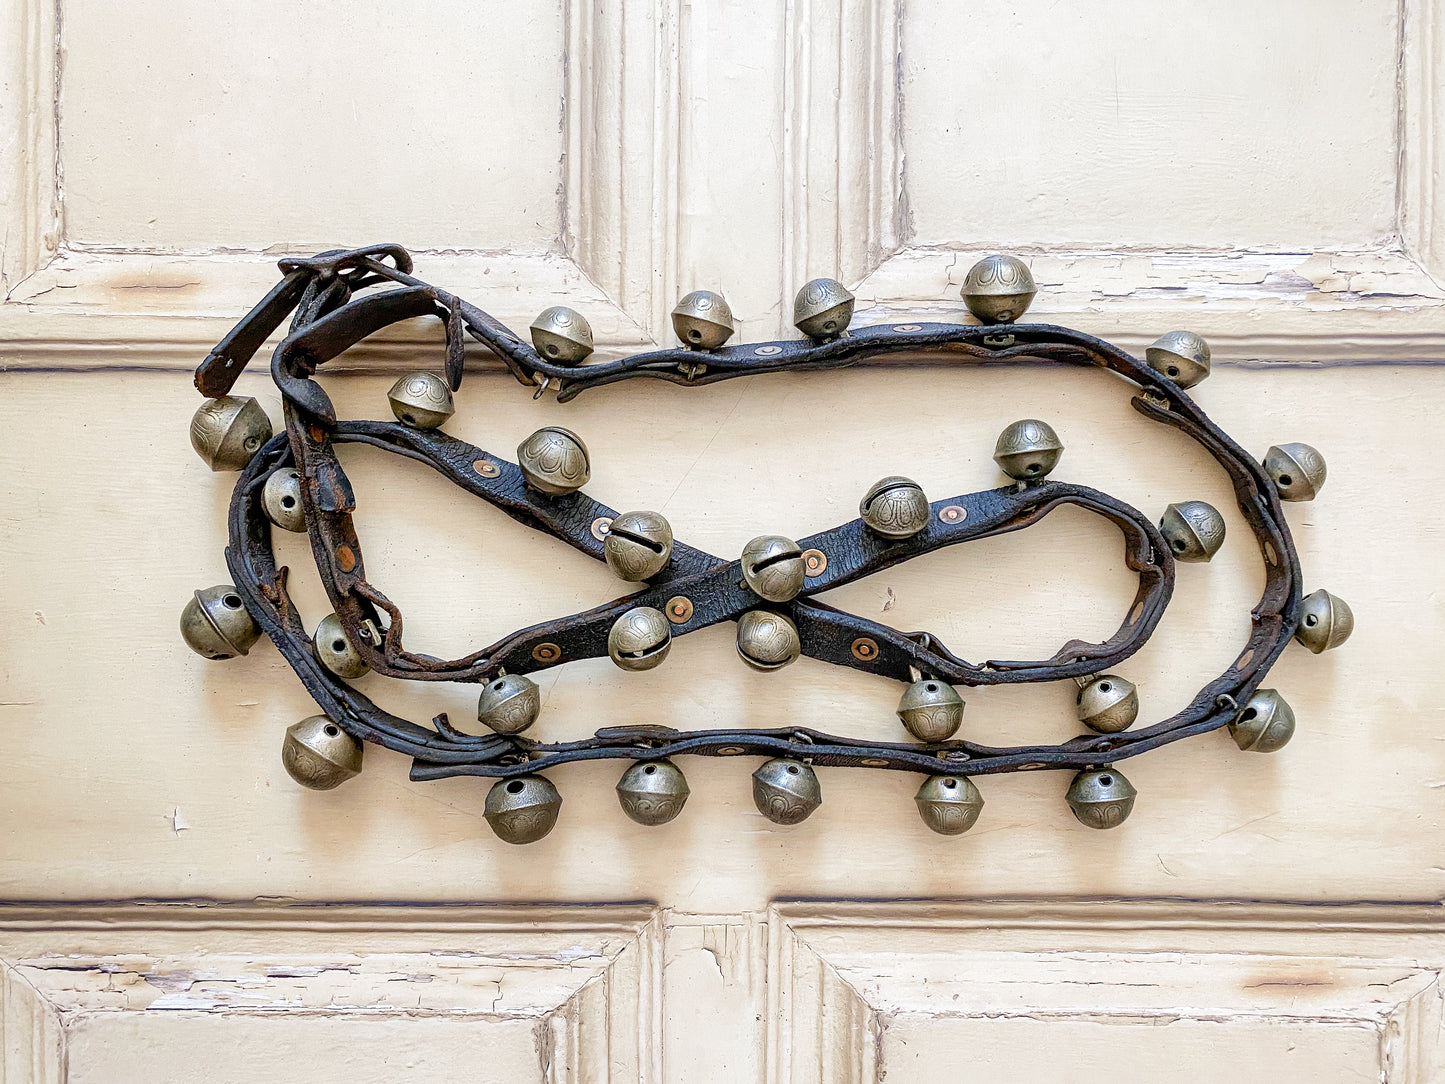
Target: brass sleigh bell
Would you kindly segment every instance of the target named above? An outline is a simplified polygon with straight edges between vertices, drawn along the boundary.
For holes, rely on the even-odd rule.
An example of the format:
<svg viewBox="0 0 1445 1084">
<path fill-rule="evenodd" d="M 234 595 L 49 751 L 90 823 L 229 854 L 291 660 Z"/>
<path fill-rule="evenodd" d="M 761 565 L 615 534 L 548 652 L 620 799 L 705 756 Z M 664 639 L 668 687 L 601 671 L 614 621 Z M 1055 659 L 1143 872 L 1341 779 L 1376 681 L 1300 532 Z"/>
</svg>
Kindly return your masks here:
<svg viewBox="0 0 1445 1084">
<path fill-rule="evenodd" d="M 1241 751 L 1274 752 L 1284 747 L 1295 733 L 1296 721 L 1292 708 L 1275 689 L 1259 689 L 1245 704 L 1238 715 L 1229 725 L 1230 733 Z"/>
<path fill-rule="evenodd" d="M 782 825 L 800 824 L 822 804 L 821 788 L 815 772 L 809 765 L 792 758 L 777 758 L 765 762 L 752 774 L 752 788 L 755 805 L 763 816 L 774 823 Z"/>
<path fill-rule="evenodd" d="M 865 494 L 860 504 L 860 515 L 865 525 L 876 534 L 892 540 L 908 539 L 919 533 L 927 527 L 931 517 L 929 502 L 917 482 L 903 476 L 888 476 L 873 484 Z"/>
<path fill-rule="evenodd" d="M 267 479 L 262 491 L 262 508 L 264 513 L 273 524 L 287 531 L 300 533 L 306 530 L 304 511 L 301 501 L 301 481 L 299 473 L 295 468 L 289 467 L 275 470 Z"/>
<path fill-rule="evenodd" d="M 671 645 L 671 625 L 661 611 L 651 607 L 635 607 L 619 616 L 610 629 L 607 643 L 609 656 L 616 665 L 625 670 L 644 671 L 655 668 L 666 658 Z"/>
<path fill-rule="evenodd" d="M 506 843 L 519 845 L 535 842 L 546 836 L 556 824 L 562 802 L 561 795 L 549 780 L 538 774 L 507 779 L 500 779 L 490 788 L 484 804 L 484 816 L 496 835 Z"/>
<path fill-rule="evenodd" d="M 718 349 L 731 337 L 735 330 L 732 311 L 722 295 L 708 290 L 697 290 L 689 293 L 682 298 L 672 312 L 672 323 L 678 338 L 690 348 L 706 351 Z"/>
<path fill-rule="evenodd" d="M 282 760 L 287 773 L 300 785 L 313 790 L 330 790 L 360 773 L 363 764 L 364 746 L 325 715 L 315 715 L 288 727 L 283 744 Z"/>
<path fill-rule="evenodd" d="M 984 804 L 983 798 L 975 784 L 968 777 L 935 775 L 927 778 L 916 793 L 915 800 L 920 816 L 930 830 L 943 835 L 957 835 L 967 831 L 976 823 Z"/>
<path fill-rule="evenodd" d="M 620 805 L 627 816 L 636 823 L 648 826 L 659 826 L 672 820 L 680 814 L 691 791 L 681 770 L 669 759 L 634 763 L 623 775 L 616 788 Z"/>
<path fill-rule="evenodd" d="M 527 484 L 542 493 L 555 496 L 570 494 L 590 481 L 590 458 L 586 447 L 581 438 L 569 430 L 555 426 L 547 426 L 535 431 L 520 444 L 517 451 L 519 467 Z"/>
<path fill-rule="evenodd" d="M 604 557 L 608 566 L 619 578 L 631 582 L 645 581 L 658 574 L 670 561 L 674 540 L 673 533 L 669 523 L 660 513 L 645 511 L 620 513 L 611 523 L 604 541 Z"/>
<path fill-rule="evenodd" d="M 395 382 L 388 393 L 388 400 L 395 417 L 404 424 L 417 429 L 434 429 L 443 425 L 453 414 L 455 409 L 451 390 L 445 380 L 431 372 L 420 371 L 404 375 Z"/>
<path fill-rule="evenodd" d="M 1000 434 L 993 457 L 1005 474 L 1019 481 L 1041 481 L 1057 466 L 1064 448 L 1057 434 L 1049 424 L 1036 419 L 1024 419 L 1013 423 Z"/>
<path fill-rule="evenodd" d="M 1308 501 L 1314 499 L 1326 481 L 1327 469 L 1323 456 L 1313 447 L 1303 443 L 1293 442 L 1269 448 L 1264 461 L 1264 469 L 1273 482 L 1282 501 Z"/>
<path fill-rule="evenodd" d="M 911 683 L 901 697 L 897 710 L 897 715 L 909 732 L 922 742 L 939 742 L 950 739 L 960 727 L 966 705 L 952 685 L 933 679 L 925 679 Z"/>
<path fill-rule="evenodd" d="M 767 610 L 753 610 L 745 613 L 738 619 L 737 638 L 737 650 L 744 663 L 754 670 L 765 672 L 778 670 L 796 660 L 801 652 L 800 637 L 795 623 L 785 615 Z"/>
<path fill-rule="evenodd" d="M 579 365 L 594 351 L 593 333 L 589 323 L 583 316 L 569 307 L 559 305 L 546 308 L 530 324 L 531 337 L 536 351 L 545 358 L 563 365 Z"/>
<path fill-rule="evenodd" d="M 1146 350 L 1146 360 L 1150 367 L 1166 376 L 1180 387 L 1186 389 L 1194 387 L 1210 375 L 1210 350 L 1206 341 L 1196 333 L 1181 330 L 1168 332 L 1157 339 Z"/>
<path fill-rule="evenodd" d="M 1020 319 L 1028 308 L 1037 292 L 1036 284 L 1028 267 L 1022 260 L 1010 255 L 994 254 L 977 261 L 968 271 L 962 290 L 963 299 L 971 313 L 984 324 L 1013 323 Z"/>
<path fill-rule="evenodd" d="M 206 400 L 194 413 L 190 426 L 190 439 L 193 449 L 213 471 L 240 471 L 273 433 L 270 419 L 255 398 L 223 396 Z"/>
<path fill-rule="evenodd" d="M 806 283 L 796 295 L 794 307 L 794 326 L 805 335 L 817 341 L 836 339 L 845 333 L 853 315 L 856 301 L 854 295 L 838 281 L 828 278 L 818 278 Z"/>
<path fill-rule="evenodd" d="M 478 720 L 496 733 L 505 734 L 519 734 L 534 724 L 540 714 L 541 696 L 539 686 L 526 676 L 519 674 L 507 674 L 496 678 L 484 685 L 479 695 L 477 714 Z"/>
<path fill-rule="evenodd" d="M 1341 645 L 1348 639 L 1354 629 L 1354 618 L 1351 608 L 1341 599 L 1324 590 L 1320 589 L 1305 597 L 1302 604 L 1300 621 L 1295 632 L 1296 640 L 1316 654 Z"/>
<path fill-rule="evenodd" d="M 339 616 L 333 613 L 322 619 L 318 625 L 313 638 L 313 644 L 317 657 L 328 670 L 344 679 L 358 678 L 369 672 L 369 667 L 347 635 Z"/>
<path fill-rule="evenodd" d="M 772 602 L 786 602 L 795 597 L 803 588 L 806 575 L 806 564 L 799 545 L 791 539 L 776 535 L 764 535 L 752 539 L 743 547 L 740 563 L 745 583 L 759 597 Z"/>
<path fill-rule="evenodd" d="M 1108 829 L 1120 825 L 1131 813 L 1138 792 L 1123 775 L 1113 768 L 1081 770 L 1073 780 L 1066 794 L 1066 801 L 1080 823 L 1092 829 Z"/>
<path fill-rule="evenodd" d="M 1222 546 L 1226 532 L 1224 519 L 1217 509 L 1204 501 L 1186 501 L 1169 505 L 1160 521 L 1160 532 L 1176 560 L 1186 562 L 1209 562 Z"/>
<path fill-rule="evenodd" d="M 1076 699 L 1077 715 L 1083 724 L 1098 733 L 1115 733 L 1125 730 L 1136 721 L 1139 709 L 1137 687 L 1133 682 L 1113 674 L 1106 674 L 1090 681 L 1079 690 Z"/>
<path fill-rule="evenodd" d="M 246 655 L 260 636 L 261 631 L 244 606 L 242 599 L 234 586 L 227 583 L 195 591 L 192 598 L 183 609 L 180 619 L 180 631 L 185 642 L 195 652 L 209 659 L 220 660 Z"/>
</svg>

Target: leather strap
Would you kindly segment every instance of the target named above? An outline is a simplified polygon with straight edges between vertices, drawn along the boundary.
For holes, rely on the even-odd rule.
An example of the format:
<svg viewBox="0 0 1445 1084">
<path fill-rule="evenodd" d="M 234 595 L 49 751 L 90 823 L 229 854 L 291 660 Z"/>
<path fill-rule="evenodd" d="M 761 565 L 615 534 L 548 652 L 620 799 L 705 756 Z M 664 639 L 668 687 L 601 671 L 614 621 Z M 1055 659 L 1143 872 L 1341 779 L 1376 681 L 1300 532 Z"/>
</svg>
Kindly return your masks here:
<svg viewBox="0 0 1445 1084">
<path fill-rule="evenodd" d="M 272 355 L 272 374 L 285 399 L 286 431 L 273 438 L 241 473 L 231 502 L 228 564 L 247 607 L 327 715 L 354 735 L 414 757 L 413 778 L 518 775 L 576 760 L 696 755 L 791 755 L 822 764 L 975 775 L 1041 768 L 1079 769 L 1125 758 L 1227 724 L 1293 635 L 1301 600 L 1298 560 L 1275 491 L 1259 465 L 1168 378 L 1100 339 L 1050 325 L 889 324 L 857 329 L 830 343 L 799 340 L 740 345 L 705 354 L 682 349 L 658 350 L 572 369 L 554 364 L 476 306 L 410 276 L 411 260 L 397 245 L 282 261 L 283 279 L 218 345 L 196 373 L 203 394 L 224 394 L 265 339 L 293 309 L 292 330 Z M 1136 388 L 1135 409 L 1198 440 L 1226 471 L 1265 562 L 1265 587 L 1242 655 L 1174 717 L 1114 735 L 1085 734 L 1057 746 L 994 748 L 967 741 L 891 743 L 850 739 L 803 728 L 682 732 L 662 727 L 611 727 L 584 741 L 548 744 L 519 736 L 466 735 L 439 715 L 430 729 L 387 713 L 320 665 L 275 561 L 259 495 L 271 472 L 294 464 L 300 472 L 308 532 L 325 589 L 351 641 L 377 673 L 409 680 L 484 682 L 503 672 L 528 672 L 606 653 L 607 633 L 616 617 L 639 604 L 663 610 L 679 596 L 691 602 L 691 615 L 671 627 L 676 637 L 764 606 L 788 614 L 798 627 L 804 655 L 904 681 L 917 673 L 965 686 L 1073 679 L 1108 670 L 1144 645 L 1166 608 L 1174 583 L 1174 562 L 1156 527 L 1138 511 L 1094 489 L 1057 481 L 1014 485 L 934 502 L 929 527 L 906 541 L 885 541 L 856 519 L 798 541 L 827 558 L 796 599 L 780 605 L 763 603 L 742 585 L 741 566 L 677 541 L 670 564 L 637 594 L 522 630 L 457 660 L 439 660 L 406 649 L 402 612 L 368 579 L 352 516 L 356 499 L 335 451 L 339 444 L 362 443 L 421 462 L 513 518 L 601 561 L 604 548 L 592 525 L 617 513 L 580 492 L 552 497 L 527 487 L 516 464 L 444 433 L 386 421 L 341 421 L 314 377 L 321 366 L 382 327 L 420 315 L 437 315 L 446 327 L 446 371 L 453 388 L 461 382 L 463 334 L 487 345 L 529 387 L 553 385 L 564 402 L 589 388 L 644 375 L 694 385 L 753 374 L 950 358 L 976 363 L 1038 359 L 1106 367 Z M 1064 503 L 1085 508 L 1113 521 L 1124 537 L 1125 564 L 1139 575 L 1139 591 L 1118 631 L 1100 645 L 1071 640 L 1047 660 L 966 662 L 951 653 L 930 633 L 901 631 L 821 603 L 813 595 L 940 548 L 1026 528 Z M 379 645 L 361 635 L 366 623 L 386 631 Z M 353 297 L 353 293 L 383 283 L 395 288 Z M 949 520 L 939 514 L 946 506 L 964 513 Z"/>
</svg>

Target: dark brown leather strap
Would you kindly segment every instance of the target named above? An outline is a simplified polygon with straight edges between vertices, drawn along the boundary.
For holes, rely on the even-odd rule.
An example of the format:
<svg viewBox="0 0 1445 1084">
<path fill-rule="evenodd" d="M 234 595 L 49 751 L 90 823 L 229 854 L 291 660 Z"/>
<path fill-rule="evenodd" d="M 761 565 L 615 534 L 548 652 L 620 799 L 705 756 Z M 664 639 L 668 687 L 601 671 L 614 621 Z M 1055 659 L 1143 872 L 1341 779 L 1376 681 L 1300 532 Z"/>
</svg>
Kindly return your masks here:
<svg viewBox="0 0 1445 1084">
<path fill-rule="evenodd" d="M 789 341 L 735 346 L 703 355 L 683 349 L 655 351 L 573 369 L 553 364 L 476 306 L 410 276 L 410 258 L 393 245 L 282 262 L 286 277 L 215 349 L 196 373 L 205 394 L 223 394 L 261 343 L 294 307 L 292 331 L 273 354 L 272 372 L 285 400 L 286 426 L 241 473 L 231 505 L 228 563 L 246 605 L 326 713 L 353 735 L 413 756 L 415 779 L 464 774 L 505 777 L 582 759 L 707 755 L 794 755 L 817 763 L 972 775 L 1038 768 L 1079 768 L 1115 761 L 1227 724 L 1285 647 L 1297 622 L 1300 600 L 1298 560 L 1274 490 L 1260 467 L 1167 378 L 1100 339 L 1049 325 L 892 324 L 861 328 L 834 342 Z M 1104 366 L 1137 388 L 1135 409 L 1194 437 L 1229 473 L 1244 517 L 1259 541 L 1267 579 L 1244 652 L 1173 718 L 1118 734 L 1081 736 L 1061 745 L 998 749 L 969 742 L 883 743 L 844 738 L 807 729 L 680 732 L 666 728 L 612 727 L 585 741 L 547 744 L 518 736 L 464 735 L 439 716 L 431 729 L 390 715 L 320 665 L 274 558 L 259 493 L 271 472 L 294 463 L 300 471 L 308 531 L 323 583 L 348 635 L 374 671 L 400 679 L 473 682 L 606 654 L 607 631 L 626 609 L 687 598 L 691 615 L 673 626 L 674 637 L 738 616 L 761 603 L 742 583 L 739 565 L 677 542 L 669 566 L 637 594 L 520 631 L 462 658 L 445 662 L 406 649 L 402 612 L 367 577 L 352 517 L 355 498 L 335 448 L 361 442 L 424 464 L 514 518 L 600 560 L 603 548 L 592 525 L 617 513 L 580 492 L 553 498 L 525 486 L 519 468 L 499 456 L 442 433 L 382 421 L 342 421 L 313 377 L 319 367 L 384 326 L 422 314 L 444 321 L 448 383 L 460 383 L 463 332 L 484 343 L 529 387 L 550 379 L 563 402 L 589 388 L 641 375 L 698 384 L 753 374 L 947 357 L 975 363 L 1030 359 Z M 805 655 L 900 680 L 917 672 L 963 686 L 1061 680 L 1101 672 L 1136 652 L 1153 632 L 1173 591 L 1174 563 L 1155 526 L 1136 510 L 1098 491 L 1055 480 L 968 494 L 934 503 L 929 527 L 904 542 L 880 539 L 857 519 L 799 541 L 827 558 L 796 599 L 774 607 L 795 620 Z M 1126 564 L 1139 575 L 1139 591 L 1118 632 L 1100 645 L 1071 640 L 1047 660 L 965 662 L 928 633 L 905 633 L 815 601 L 811 596 L 943 547 L 1025 528 L 1063 503 L 1086 508 L 1114 522 L 1124 536 Z M 379 645 L 360 634 L 367 622 L 386 631 Z M 353 293 L 385 281 L 397 287 L 357 297 Z M 937 515 L 947 505 L 964 510 L 953 523 Z"/>
</svg>

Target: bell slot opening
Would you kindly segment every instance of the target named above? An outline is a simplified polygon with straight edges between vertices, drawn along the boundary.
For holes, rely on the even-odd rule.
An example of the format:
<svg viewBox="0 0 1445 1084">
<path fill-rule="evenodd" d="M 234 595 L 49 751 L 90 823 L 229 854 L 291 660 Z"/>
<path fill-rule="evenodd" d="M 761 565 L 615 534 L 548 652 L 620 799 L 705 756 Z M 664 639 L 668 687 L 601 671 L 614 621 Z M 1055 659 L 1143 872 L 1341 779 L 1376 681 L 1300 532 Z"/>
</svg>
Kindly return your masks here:
<svg viewBox="0 0 1445 1084">
<path fill-rule="evenodd" d="M 656 541 L 626 530 L 612 527 L 606 533 L 611 536 L 625 540 L 646 548 L 655 554 L 661 554 L 664 550 L 664 546 Z"/>
</svg>

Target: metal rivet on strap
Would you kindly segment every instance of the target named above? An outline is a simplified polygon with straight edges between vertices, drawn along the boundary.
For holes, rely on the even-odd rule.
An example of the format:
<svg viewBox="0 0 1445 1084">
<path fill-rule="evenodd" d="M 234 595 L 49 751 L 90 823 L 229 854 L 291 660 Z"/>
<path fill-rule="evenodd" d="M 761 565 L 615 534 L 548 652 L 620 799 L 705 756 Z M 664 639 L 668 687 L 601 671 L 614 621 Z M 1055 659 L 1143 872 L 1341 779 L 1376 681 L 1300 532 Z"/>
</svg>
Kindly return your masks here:
<svg viewBox="0 0 1445 1084">
<path fill-rule="evenodd" d="M 851 644 L 851 651 L 854 657 L 862 661 L 871 661 L 877 658 L 879 651 L 878 644 L 869 637 L 860 637 Z"/>
</svg>

